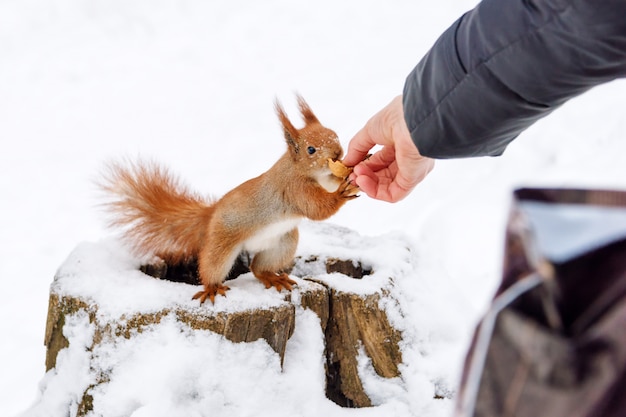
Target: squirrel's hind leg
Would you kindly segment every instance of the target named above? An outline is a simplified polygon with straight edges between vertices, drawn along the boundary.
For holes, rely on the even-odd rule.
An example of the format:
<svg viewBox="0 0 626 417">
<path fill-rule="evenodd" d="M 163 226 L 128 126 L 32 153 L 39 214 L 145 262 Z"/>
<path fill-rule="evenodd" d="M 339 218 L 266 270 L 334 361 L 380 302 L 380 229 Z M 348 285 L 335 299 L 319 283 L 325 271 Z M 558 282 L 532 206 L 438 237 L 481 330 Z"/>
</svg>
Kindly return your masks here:
<svg viewBox="0 0 626 417">
<path fill-rule="evenodd" d="M 252 262 L 250 268 L 255 277 L 261 281 L 267 288 L 274 287 L 280 292 L 283 288 L 289 291 L 292 290 L 292 285 L 296 285 L 295 281 L 289 278 L 288 274 L 282 271 L 290 267 L 294 257 L 297 246 L 298 238 L 298 231 L 296 227 L 281 237 L 275 246 L 257 253 L 254 257 Z"/>
<path fill-rule="evenodd" d="M 231 288 L 222 284 L 224 281 L 236 260 L 240 252 L 239 248 L 235 245 L 230 247 L 222 242 L 222 245 L 208 246 L 201 250 L 198 261 L 198 273 L 205 289 L 195 294 L 191 299 L 199 299 L 201 304 L 205 302 L 208 297 L 213 304 L 217 295 L 226 296 L 226 292 Z"/>
</svg>

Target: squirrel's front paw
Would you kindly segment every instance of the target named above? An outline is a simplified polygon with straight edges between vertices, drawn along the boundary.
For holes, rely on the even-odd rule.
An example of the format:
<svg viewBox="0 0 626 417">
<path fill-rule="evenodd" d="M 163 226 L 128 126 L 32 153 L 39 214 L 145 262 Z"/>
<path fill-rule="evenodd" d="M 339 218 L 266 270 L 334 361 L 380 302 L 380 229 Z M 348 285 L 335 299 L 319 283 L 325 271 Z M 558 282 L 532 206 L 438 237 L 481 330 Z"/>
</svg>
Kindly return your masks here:
<svg viewBox="0 0 626 417">
<path fill-rule="evenodd" d="M 346 178 L 341 183 L 338 188 L 337 192 L 342 198 L 351 199 L 358 197 L 358 193 L 361 189 Z"/>
<path fill-rule="evenodd" d="M 203 304 L 208 297 L 213 305 L 216 297 L 214 296 L 218 295 L 226 296 L 226 292 L 230 289 L 229 287 L 221 284 L 213 284 L 206 286 L 204 291 L 201 291 L 195 294 L 192 298 L 193 300 L 198 299 L 200 300 L 200 304 Z"/>
</svg>

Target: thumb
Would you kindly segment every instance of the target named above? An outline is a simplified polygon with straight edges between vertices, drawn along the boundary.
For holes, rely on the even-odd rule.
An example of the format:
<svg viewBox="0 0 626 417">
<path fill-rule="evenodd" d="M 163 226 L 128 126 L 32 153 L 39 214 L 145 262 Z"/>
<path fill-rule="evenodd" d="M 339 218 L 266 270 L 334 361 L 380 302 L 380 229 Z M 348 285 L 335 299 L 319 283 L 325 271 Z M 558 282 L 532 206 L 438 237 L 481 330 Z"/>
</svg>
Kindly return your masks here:
<svg viewBox="0 0 626 417">
<path fill-rule="evenodd" d="M 345 166 L 352 167 L 364 160 L 369 152 L 376 144 L 369 134 L 366 126 L 364 127 L 352 138 L 348 145 L 348 150 L 343 160 Z"/>
</svg>

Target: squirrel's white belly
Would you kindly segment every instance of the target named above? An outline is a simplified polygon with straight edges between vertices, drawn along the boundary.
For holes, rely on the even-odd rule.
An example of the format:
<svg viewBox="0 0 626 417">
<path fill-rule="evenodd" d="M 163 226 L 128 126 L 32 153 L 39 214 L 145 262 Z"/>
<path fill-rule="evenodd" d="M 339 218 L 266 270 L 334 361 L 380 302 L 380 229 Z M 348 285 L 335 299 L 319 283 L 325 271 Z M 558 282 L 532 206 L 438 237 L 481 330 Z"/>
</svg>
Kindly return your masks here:
<svg viewBox="0 0 626 417">
<path fill-rule="evenodd" d="M 243 243 L 243 249 L 252 252 L 257 252 L 265 250 L 275 246 L 283 235 L 297 227 L 301 220 L 301 218 L 292 218 L 273 223 L 261 229 L 250 238 Z"/>
<path fill-rule="evenodd" d="M 341 181 L 337 177 L 333 176 L 330 172 L 323 171 L 316 176 L 317 183 L 328 192 L 331 193 L 335 192 L 339 186 Z"/>
</svg>

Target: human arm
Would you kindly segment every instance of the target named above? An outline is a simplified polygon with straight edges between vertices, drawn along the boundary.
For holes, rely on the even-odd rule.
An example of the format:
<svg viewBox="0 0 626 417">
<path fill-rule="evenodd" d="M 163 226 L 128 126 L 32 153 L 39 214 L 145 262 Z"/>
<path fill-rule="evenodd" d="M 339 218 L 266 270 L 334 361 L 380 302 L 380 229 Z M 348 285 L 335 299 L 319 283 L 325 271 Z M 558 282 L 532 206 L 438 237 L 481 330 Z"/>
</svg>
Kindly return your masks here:
<svg viewBox="0 0 626 417">
<path fill-rule="evenodd" d="M 435 158 L 453 158 L 501 154 L 509 143 L 528 127 L 557 108 L 565 102 L 597 85 L 626 75 L 626 0 L 596 0 L 484 0 L 451 26 L 439 39 L 406 79 L 403 97 L 405 116 L 412 138 L 422 154 Z"/>
<path fill-rule="evenodd" d="M 464 15 L 445 32 L 407 78 L 403 96 L 403 110 L 407 128 L 421 157 L 454 158 L 501 154 L 509 143 L 528 127 L 570 99 L 597 85 L 626 75 L 626 1 L 562 0 L 483 0 L 477 7 Z M 393 152 L 383 147 L 383 155 L 371 157 L 377 163 L 359 162 L 374 144 L 385 144 L 396 140 L 386 119 L 379 116 L 383 109 L 351 140 L 345 160 L 347 165 L 355 164 L 355 180 L 369 196 L 389 201 L 397 201 L 407 194 L 389 193 L 393 187 L 410 193 L 410 187 L 402 186 L 404 178 L 423 179 L 427 172 L 421 164 L 394 164 L 400 147 Z M 400 143 L 406 143 L 403 136 L 396 139 Z M 379 125 L 377 129 L 367 126 L 374 123 Z"/>
</svg>

